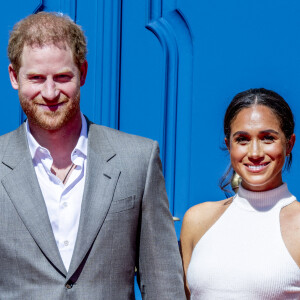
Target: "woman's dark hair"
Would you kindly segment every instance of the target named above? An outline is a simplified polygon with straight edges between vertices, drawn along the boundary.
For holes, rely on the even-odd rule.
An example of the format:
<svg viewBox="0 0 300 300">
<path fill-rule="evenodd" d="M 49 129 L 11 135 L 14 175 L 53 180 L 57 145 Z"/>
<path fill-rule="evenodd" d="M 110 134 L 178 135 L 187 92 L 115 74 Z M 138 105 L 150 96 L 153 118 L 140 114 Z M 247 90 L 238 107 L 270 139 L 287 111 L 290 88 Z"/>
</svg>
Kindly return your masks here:
<svg viewBox="0 0 300 300">
<path fill-rule="evenodd" d="M 279 121 L 281 128 L 288 142 L 294 132 L 295 123 L 292 111 L 287 103 L 280 95 L 273 91 L 262 88 L 257 89 L 250 89 L 237 94 L 232 100 L 227 109 L 225 114 L 224 121 L 224 134 L 228 141 L 230 140 L 231 130 L 231 125 L 234 120 L 238 114 L 242 109 L 251 107 L 254 105 L 263 105 L 271 109 Z M 232 166 L 230 165 L 225 173 L 220 180 L 220 187 L 227 195 L 229 191 L 225 188 L 230 184 L 232 173 Z M 292 152 L 286 159 L 285 169 L 289 170 L 292 163 Z"/>
</svg>

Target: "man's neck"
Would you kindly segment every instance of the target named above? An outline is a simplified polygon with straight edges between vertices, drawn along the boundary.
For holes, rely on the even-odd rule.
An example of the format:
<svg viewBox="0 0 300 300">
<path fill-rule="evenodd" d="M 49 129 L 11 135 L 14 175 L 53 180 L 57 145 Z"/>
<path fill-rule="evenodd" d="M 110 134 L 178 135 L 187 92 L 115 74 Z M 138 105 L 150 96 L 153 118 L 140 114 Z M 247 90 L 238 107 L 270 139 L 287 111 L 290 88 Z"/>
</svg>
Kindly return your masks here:
<svg viewBox="0 0 300 300">
<path fill-rule="evenodd" d="M 45 148 L 49 150 L 53 159 L 53 166 L 59 169 L 63 169 L 67 167 L 71 164 L 71 154 L 77 143 L 80 136 L 81 129 L 82 125 L 81 116 L 80 114 L 76 118 L 67 124 L 63 127 L 57 130 L 47 130 L 39 127 L 29 121 L 29 125 L 30 131 L 33 136 L 40 145 Z"/>
</svg>

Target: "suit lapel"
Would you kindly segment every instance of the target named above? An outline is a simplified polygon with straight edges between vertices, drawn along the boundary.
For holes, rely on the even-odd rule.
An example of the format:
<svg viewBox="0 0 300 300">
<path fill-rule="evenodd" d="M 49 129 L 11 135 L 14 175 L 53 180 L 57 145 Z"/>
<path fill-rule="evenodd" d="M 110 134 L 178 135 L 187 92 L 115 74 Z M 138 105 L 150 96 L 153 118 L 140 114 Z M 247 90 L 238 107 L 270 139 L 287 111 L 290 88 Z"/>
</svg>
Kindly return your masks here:
<svg viewBox="0 0 300 300">
<path fill-rule="evenodd" d="M 87 164 L 87 172 L 81 211 L 80 221 L 76 243 L 67 279 L 76 271 L 80 264 L 84 259 L 96 237 L 104 221 L 112 201 L 115 188 L 121 171 L 112 167 L 108 163 L 116 154 L 115 152 L 111 147 L 107 138 L 101 127 L 89 123 L 89 130 Z"/>
<path fill-rule="evenodd" d="M 15 131 L 9 141 L 2 163 L 12 170 L 2 179 L 2 183 L 13 204 L 24 224 L 41 250 L 62 274 L 66 275 L 66 270 L 61 259 L 55 240 L 49 219 L 46 206 L 35 173 L 27 143 L 25 128 L 24 124 L 16 131 Z"/>
</svg>

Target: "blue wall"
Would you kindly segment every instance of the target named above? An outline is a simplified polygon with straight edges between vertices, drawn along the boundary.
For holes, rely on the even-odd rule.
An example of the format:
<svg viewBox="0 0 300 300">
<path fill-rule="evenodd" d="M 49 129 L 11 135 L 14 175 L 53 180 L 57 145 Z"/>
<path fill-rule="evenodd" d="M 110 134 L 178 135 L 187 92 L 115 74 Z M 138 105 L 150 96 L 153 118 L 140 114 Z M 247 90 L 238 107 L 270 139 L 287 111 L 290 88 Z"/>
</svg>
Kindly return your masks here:
<svg viewBox="0 0 300 300">
<path fill-rule="evenodd" d="M 288 101 L 295 115 L 297 137 L 299 132 L 300 106 L 299 98 L 300 92 L 300 2 L 296 0 L 233 0 L 229 1 L 217 0 L 206 1 L 202 0 L 89 0 L 72 0 L 22 1 L 4 2 L 4 14 L 0 21 L 1 46 L 0 51 L 0 78 L 2 82 L 2 104 L 0 134 L 4 133 L 17 127 L 22 119 L 16 91 L 12 90 L 8 79 L 6 51 L 8 32 L 16 21 L 24 16 L 37 10 L 59 10 L 67 13 L 83 27 L 88 38 L 88 54 L 89 70 L 86 84 L 82 91 L 82 110 L 92 121 L 158 140 L 161 147 L 161 153 L 172 214 L 182 220 L 184 213 L 190 206 L 203 201 L 224 199 L 224 194 L 218 189 L 218 181 L 228 163 L 228 156 L 220 148 L 223 144 L 222 120 L 227 104 L 236 93 L 252 87 L 263 87 L 277 91 Z M 297 140 L 294 150 L 294 161 L 291 171 L 284 176 L 292 192 L 300 198 L 300 193 L 297 187 L 300 176 L 300 152 Z M 179 236 L 181 224 L 175 221 L 176 232 Z"/>
</svg>

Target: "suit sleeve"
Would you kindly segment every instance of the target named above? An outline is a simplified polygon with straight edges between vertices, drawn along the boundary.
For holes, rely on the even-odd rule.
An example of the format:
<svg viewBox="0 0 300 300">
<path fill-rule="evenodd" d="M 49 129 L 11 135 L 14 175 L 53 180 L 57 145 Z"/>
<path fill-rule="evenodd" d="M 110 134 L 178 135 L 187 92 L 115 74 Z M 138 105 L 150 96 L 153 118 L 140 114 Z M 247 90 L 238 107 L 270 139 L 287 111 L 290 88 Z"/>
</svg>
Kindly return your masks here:
<svg viewBox="0 0 300 300">
<path fill-rule="evenodd" d="M 139 255 L 138 262 L 138 279 L 142 296 L 146 300 L 151 299 L 155 300 L 160 299 L 186 299 L 184 291 L 182 264 L 179 251 L 177 239 L 171 214 L 169 210 L 169 205 L 166 192 L 164 178 L 162 172 L 161 162 L 159 156 L 159 148 L 157 142 L 154 142 L 149 162 L 148 167 L 141 210 L 140 223 Z"/>
</svg>

